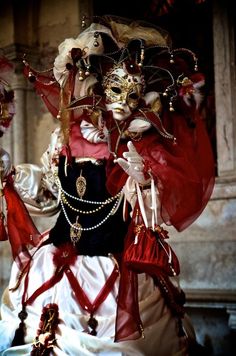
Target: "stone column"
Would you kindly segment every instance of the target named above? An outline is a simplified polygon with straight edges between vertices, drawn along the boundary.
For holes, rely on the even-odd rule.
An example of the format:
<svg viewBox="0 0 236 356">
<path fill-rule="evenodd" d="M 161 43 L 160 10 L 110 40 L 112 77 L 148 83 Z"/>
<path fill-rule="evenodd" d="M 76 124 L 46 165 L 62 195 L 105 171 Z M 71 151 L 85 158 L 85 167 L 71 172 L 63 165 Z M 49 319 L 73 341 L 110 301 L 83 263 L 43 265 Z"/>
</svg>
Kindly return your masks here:
<svg viewBox="0 0 236 356">
<path fill-rule="evenodd" d="M 224 2 L 214 1 L 213 12 L 214 53 L 215 90 L 216 110 L 217 138 L 218 164 L 218 173 L 219 177 L 232 177 L 236 182 L 236 152 L 235 148 L 236 144 L 236 121 L 234 120 L 236 112 L 236 87 L 235 82 L 236 78 L 235 57 L 235 50 L 234 46 L 235 42 L 234 33 L 234 20 L 231 15 L 230 8 Z"/>
<path fill-rule="evenodd" d="M 27 126 L 28 118 L 28 99 L 29 83 L 23 73 L 23 64 L 22 60 L 24 53 L 29 53 L 31 62 L 35 63 L 39 57 L 37 48 L 21 45 L 12 44 L 2 49 L 4 54 L 14 65 L 14 73 L 10 79 L 9 83 L 14 92 L 15 113 L 10 127 L 2 138 L 0 143 L 11 156 L 13 165 L 16 165 L 20 163 L 27 162 L 29 157 L 27 153 L 28 149 L 28 130 Z"/>
<path fill-rule="evenodd" d="M 14 165 L 28 161 L 27 160 L 27 127 L 26 122 L 27 124 L 26 101 L 26 95 L 27 83 L 25 78 L 22 73 L 16 73 L 12 84 L 12 88 L 14 91 L 15 102 L 15 106 L 16 112 L 13 119 L 12 130 L 13 150 L 12 154 L 12 158 Z"/>
</svg>

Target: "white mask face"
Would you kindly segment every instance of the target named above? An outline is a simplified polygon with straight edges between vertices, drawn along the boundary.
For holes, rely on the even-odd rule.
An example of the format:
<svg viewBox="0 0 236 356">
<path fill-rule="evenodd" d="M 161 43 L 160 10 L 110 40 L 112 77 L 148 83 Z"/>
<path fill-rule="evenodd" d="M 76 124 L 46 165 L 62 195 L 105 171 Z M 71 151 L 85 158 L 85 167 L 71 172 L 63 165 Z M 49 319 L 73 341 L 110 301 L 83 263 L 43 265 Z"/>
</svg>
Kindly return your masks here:
<svg viewBox="0 0 236 356">
<path fill-rule="evenodd" d="M 143 87 L 141 79 L 141 76 L 137 74 L 133 75 L 128 74 L 123 68 L 117 68 L 109 74 L 104 83 L 106 98 L 106 106 L 107 110 L 111 110 L 113 114 L 114 119 L 121 121 L 127 119 L 131 114 L 133 110 L 137 108 L 142 91 Z"/>
<path fill-rule="evenodd" d="M 108 111 L 112 111 L 114 119 L 120 121 L 127 119 L 131 114 L 132 113 L 129 107 L 126 103 L 119 101 L 118 102 L 109 104 L 107 103 L 106 102 L 106 107 Z"/>
</svg>

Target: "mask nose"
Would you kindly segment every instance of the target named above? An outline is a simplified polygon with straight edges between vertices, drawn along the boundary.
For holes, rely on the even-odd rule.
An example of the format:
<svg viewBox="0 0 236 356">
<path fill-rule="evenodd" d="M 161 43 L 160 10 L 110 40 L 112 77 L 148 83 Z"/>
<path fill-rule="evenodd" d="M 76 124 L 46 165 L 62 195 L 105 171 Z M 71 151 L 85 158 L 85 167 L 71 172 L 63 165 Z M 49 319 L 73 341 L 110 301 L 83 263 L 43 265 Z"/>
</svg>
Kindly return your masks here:
<svg viewBox="0 0 236 356">
<path fill-rule="evenodd" d="M 122 93 L 121 93 L 119 97 L 118 102 L 124 105 L 125 104 L 127 104 L 127 98 L 128 94 L 124 92 Z"/>
</svg>

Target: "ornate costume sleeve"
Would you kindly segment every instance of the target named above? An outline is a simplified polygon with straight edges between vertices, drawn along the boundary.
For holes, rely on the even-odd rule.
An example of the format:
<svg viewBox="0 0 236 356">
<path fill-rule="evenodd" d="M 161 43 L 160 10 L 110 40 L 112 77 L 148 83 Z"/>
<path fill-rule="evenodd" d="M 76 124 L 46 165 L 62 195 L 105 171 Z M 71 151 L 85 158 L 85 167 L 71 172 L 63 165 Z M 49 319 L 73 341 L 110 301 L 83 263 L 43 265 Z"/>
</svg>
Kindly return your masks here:
<svg viewBox="0 0 236 356">
<path fill-rule="evenodd" d="M 32 164 L 18 164 L 15 169 L 16 173 L 15 174 L 14 185 L 31 215 L 38 215 L 53 216 L 58 210 L 58 189 L 55 183 L 55 175 L 57 172 L 57 168 L 58 158 L 61 147 L 61 140 L 59 127 L 51 134 L 51 141 L 46 152 L 42 155 L 41 159 L 42 167 Z"/>
</svg>

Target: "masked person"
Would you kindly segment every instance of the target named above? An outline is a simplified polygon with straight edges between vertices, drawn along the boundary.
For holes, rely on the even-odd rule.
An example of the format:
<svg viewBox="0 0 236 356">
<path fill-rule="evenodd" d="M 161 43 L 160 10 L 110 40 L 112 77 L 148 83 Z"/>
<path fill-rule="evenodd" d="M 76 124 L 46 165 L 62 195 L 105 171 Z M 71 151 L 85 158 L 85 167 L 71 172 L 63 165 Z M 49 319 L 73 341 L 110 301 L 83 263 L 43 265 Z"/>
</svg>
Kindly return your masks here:
<svg viewBox="0 0 236 356">
<path fill-rule="evenodd" d="M 60 125 L 52 135 L 47 151 L 42 156 L 42 166 L 23 164 L 15 167 L 15 173 L 11 178 L 15 187 L 31 214 L 50 216 L 60 211 L 53 229 L 38 238 L 37 232 L 16 241 L 9 235 L 15 261 L 10 279 L 8 301 L 3 303 L 0 340 L 2 354 L 47 355 L 187 355 L 194 340 L 194 332 L 184 312 L 184 295 L 178 284 L 179 265 L 177 257 L 167 241 L 168 234 L 164 227 L 171 224 L 179 231 L 185 229 L 200 215 L 210 198 L 214 181 L 214 167 L 209 140 L 199 113 L 200 97 L 199 87 L 204 83 L 203 76 L 197 70 L 197 58 L 187 49 L 172 49 L 167 32 L 148 24 L 105 16 L 97 19 L 75 39 L 67 39 L 61 44 L 54 64 L 53 75 L 38 73 L 25 62 L 25 72 L 53 115 L 58 118 Z"/>
</svg>

